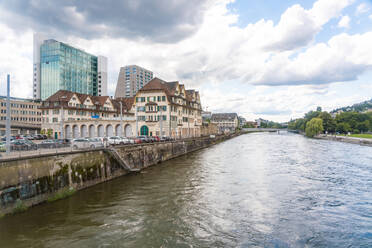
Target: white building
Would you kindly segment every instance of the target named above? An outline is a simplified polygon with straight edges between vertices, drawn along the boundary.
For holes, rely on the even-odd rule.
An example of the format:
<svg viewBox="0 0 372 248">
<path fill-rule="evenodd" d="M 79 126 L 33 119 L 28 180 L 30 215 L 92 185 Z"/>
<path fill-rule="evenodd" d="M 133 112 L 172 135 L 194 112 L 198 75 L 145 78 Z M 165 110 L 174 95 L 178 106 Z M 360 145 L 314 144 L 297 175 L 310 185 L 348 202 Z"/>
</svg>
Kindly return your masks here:
<svg viewBox="0 0 372 248">
<path fill-rule="evenodd" d="M 107 96 L 107 58 L 104 56 L 99 55 L 98 58 L 98 88 L 97 95 L 100 96 Z"/>
</svg>

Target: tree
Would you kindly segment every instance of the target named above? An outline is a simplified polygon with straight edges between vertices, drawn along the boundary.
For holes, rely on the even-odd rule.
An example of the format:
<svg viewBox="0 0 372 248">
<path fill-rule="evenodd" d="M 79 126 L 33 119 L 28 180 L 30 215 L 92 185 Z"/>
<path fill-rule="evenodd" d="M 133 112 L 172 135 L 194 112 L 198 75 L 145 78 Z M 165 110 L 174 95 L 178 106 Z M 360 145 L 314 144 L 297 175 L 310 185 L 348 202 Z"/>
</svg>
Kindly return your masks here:
<svg viewBox="0 0 372 248">
<path fill-rule="evenodd" d="M 322 112 L 322 109 L 319 105 L 316 110 L 318 112 Z"/>
<path fill-rule="evenodd" d="M 366 132 L 369 130 L 370 122 L 367 120 L 365 120 L 365 121 L 357 123 L 356 125 L 356 129 L 358 129 L 361 133 Z"/>
<path fill-rule="evenodd" d="M 51 137 L 53 133 L 53 129 L 48 129 L 47 132 L 47 136 L 50 138 Z"/>
<path fill-rule="evenodd" d="M 336 131 L 340 133 L 344 133 L 345 134 L 351 131 L 351 128 L 349 124 L 344 122 L 340 122 L 342 123 L 338 123 L 336 127 Z"/>
<path fill-rule="evenodd" d="M 318 118 L 313 118 L 308 122 L 306 124 L 306 128 L 305 130 L 306 136 L 311 138 L 319 134 L 324 131 L 323 127 L 323 123 L 322 119 Z"/>
<path fill-rule="evenodd" d="M 335 132 L 336 127 L 336 123 L 334 119 L 332 117 L 328 112 L 321 112 L 318 117 L 322 119 L 323 121 L 323 127 L 324 131 L 331 133 Z"/>
</svg>

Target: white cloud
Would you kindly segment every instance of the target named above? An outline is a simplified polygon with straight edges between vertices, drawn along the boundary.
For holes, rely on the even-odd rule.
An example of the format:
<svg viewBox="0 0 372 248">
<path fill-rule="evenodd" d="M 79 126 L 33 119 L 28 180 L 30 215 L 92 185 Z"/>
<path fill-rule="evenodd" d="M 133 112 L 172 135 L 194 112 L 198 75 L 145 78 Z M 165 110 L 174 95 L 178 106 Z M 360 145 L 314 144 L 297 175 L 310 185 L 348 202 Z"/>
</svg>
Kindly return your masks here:
<svg viewBox="0 0 372 248">
<path fill-rule="evenodd" d="M 372 43 L 372 33 L 356 35 L 340 34 L 323 43 L 316 43 L 314 38 L 331 19 L 340 17 L 343 9 L 351 4 L 352 0 L 318 0 L 309 11 L 298 5 L 292 6 L 285 11 L 276 25 L 270 20 L 261 20 L 243 27 L 236 26 L 239 16 L 228 11 L 227 4 L 232 1 L 219 0 L 209 4 L 201 24 L 193 35 L 175 43 L 161 43 L 140 39 L 102 37 L 98 39 L 90 40 L 69 36 L 65 37 L 67 43 L 82 48 L 90 53 L 104 55 L 109 58 L 109 92 L 114 92 L 120 66 L 131 64 L 137 64 L 154 71 L 155 75 L 166 80 L 179 80 L 187 86 L 201 89 L 203 104 L 213 106 L 213 110 L 237 111 L 251 118 L 257 117 L 260 113 L 275 120 L 282 120 L 291 116 L 298 117 L 318 103 L 321 98 L 329 94 L 327 86 L 309 86 L 357 79 L 359 75 L 372 67 L 372 52 L 370 48 Z M 32 31 L 28 30 L 20 34 L 0 23 L 0 29 L 3 34 L 0 38 L 0 59 L 3 63 L 0 69 L 0 82 L 5 79 L 5 73 L 11 73 L 13 81 L 13 95 L 25 97 L 32 94 Z M 260 86 L 250 86 L 253 90 L 246 92 L 232 93 L 222 86 L 232 81 L 237 82 L 244 86 L 251 84 Z M 74 17 L 73 21 L 80 25 L 84 24 L 84 17 L 75 13 L 75 8 L 66 9 Z M 262 85 L 277 85 L 273 93 L 270 87 Z M 4 89 L 1 85 L 0 93 L 5 94 Z M 290 88 L 281 85 L 295 85 Z"/>
<path fill-rule="evenodd" d="M 350 22 L 351 20 L 349 16 L 347 15 L 346 15 L 342 17 L 338 23 L 338 27 L 343 28 L 349 28 L 350 26 Z"/>
<path fill-rule="evenodd" d="M 369 7 L 366 3 L 362 3 L 358 5 L 356 9 L 356 14 L 358 15 L 363 14 L 369 12 L 370 8 Z"/>
</svg>

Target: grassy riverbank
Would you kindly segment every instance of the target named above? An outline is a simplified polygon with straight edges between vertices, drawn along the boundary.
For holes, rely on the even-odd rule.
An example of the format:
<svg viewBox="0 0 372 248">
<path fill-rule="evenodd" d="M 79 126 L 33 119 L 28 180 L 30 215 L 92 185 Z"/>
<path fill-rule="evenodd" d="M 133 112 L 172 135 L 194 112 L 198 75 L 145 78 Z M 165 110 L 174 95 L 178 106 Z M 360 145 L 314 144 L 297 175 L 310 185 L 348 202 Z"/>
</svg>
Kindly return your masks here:
<svg viewBox="0 0 372 248">
<path fill-rule="evenodd" d="M 337 136 L 348 137 L 363 138 L 372 139 L 372 134 L 352 134 L 350 135 L 339 135 Z"/>
</svg>

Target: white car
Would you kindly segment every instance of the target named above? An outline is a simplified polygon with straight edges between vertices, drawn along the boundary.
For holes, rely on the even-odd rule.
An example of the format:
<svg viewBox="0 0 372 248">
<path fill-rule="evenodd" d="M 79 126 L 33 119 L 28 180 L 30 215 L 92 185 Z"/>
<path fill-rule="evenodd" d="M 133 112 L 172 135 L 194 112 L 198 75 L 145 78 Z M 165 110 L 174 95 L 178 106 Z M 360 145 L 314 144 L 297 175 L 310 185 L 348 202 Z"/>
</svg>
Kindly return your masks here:
<svg viewBox="0 0 372 248">
<path fill-rule="evenodd" d="M 134 141 L 129 138 L 125 137 L 120 137 L 122 140 L 124 144 L 132 144 L 132 141 L 134 144 Z"/>
<path fill-rule="evenodd" d="M 117 136 L 112 136 L 114 137 L 108 137 L 107 141 L 109 145 L 123 145 L 124 143 L 124 142 L 121 137 Z"/>
<path fill-rule="evenodd" d="M 89 148 L 90 146 L 90 144 L 89 139 L 83 138 L 77 138 L 72 140 L 71 145 L 73 149 L 78 149 Z"/>
<path fill-rule="evenodd" d="M 88 139 L 89 141 L 89 147 L 93 149 L 97 148 L 101 148 L 104 147 L 104 144 L 101 138 L 90 138 Z"/>
</svg>

